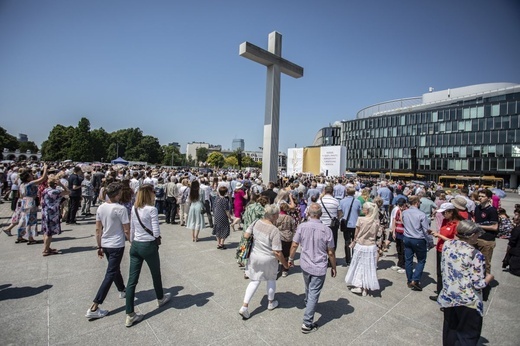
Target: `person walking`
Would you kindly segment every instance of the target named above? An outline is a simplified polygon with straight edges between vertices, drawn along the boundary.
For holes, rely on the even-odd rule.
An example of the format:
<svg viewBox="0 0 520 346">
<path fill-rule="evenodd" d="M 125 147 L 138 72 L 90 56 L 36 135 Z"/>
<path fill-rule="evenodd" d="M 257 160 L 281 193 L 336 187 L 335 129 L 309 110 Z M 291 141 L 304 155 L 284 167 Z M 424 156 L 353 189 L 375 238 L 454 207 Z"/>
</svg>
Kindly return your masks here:
<svg viewBox="0 0 520 346">
<path fill-rule="evenodd" d="M 429 218 L 419 209 L 420 201 L 420 196 L 410 196 L 409 201 L 410 207 L 406 210 L 402 212 L 402 218 L 404 229 L 404 235 L 403 239 L 405 254 L 405 267 L 408 287 L 416 291 L 423 291 L 420 282 L 426 261 L 427 253 L 429 249 L 434 247 L 433 241 L 433 237 L 428 233 L 429 229 Z M 417 264 L 414 271 L 413 264 L 413 257 L 417 256 Z"/>
<path fill-rule="evenodd" d="M 157 306 L 160 307 L 167 303 L 171 298 L 171 293 L 164 293 L 160 268 L 159 245 L 157 239 L 161 239 L 158 216 L 158 212 L 154 202 L 156 195 L 153 185 L 149 184 L 145 184 L 140 186 L 134 206 L 131 212 L 130 237 L 131 246 L 130 251 L 130 265 L 129 276 L 126 291 L 126 317 L 125 326 L 130 327 L 134 324 L 142 319 L 144 315 L 135 313 L 134 308 L 134 303 L 135 291 L 141 271 L 143 260 L 148 265 L 152 278 L 154 288 L 157 299 Z"/>
<path fill-rule="evenodd" d="M 128 214 L 126 208 L 118 203 L 121 195 L 121 191 L 122 187 L 121 183 L 114 182 L 109 184 L 105 189 L 108 201 L 102 204 L 97 208 L 96 217 L 96 225 L 97 255 L 101 260 L 105 255 L 108 263 L 104 279 L 100 286 L 92 304 L 85 316 L 89 319 L 96 319 L 104 317 L 108 314 L 108 310 L 104 310 L 99 307 L 104 301 L 113 282 L 118 289 L 120 299 L 125 298 L 125 287 L 120 268 L 121 261 L 124 255 L 125 239 L 130 239 L 130 227 Z"/>
<path fill-rule="evenodd" d="M 274 299 L 276 291 L 276 280 L 279 260 L 285 268 L 288 268 L 288 264 L 282 253 L 282 246 L 280 233 L 275 224 L 279 214 L 279 207 L 273 204 L 265 206 L 264 218 L 253 223 L 244 233 L 244 238 L 254 237 L 254 241 L 246 269 L 246 273 L 250 280 L 245 293 L 242 307 L 240 308 L 239 313 L 243 319 L 248 319 L 250 315 L 248 308 L 251 299 L 262 281 L 266 281 L 267 285 L 268 307 L 270 311 L 274 309 L 278 306 L 278 301 Z"/>
<path fill-rule="evenodd" d="M 365 202 L 363 206 L 363 214 L 367 216 L 359 218 L 356 225 L 356 229 L 353 241 L 354 247 L 354 255 L 345 279 L 346 284 L 353 286 L 350 291 L 366 297 L 368 290 L 379 290 L 380 288 L 376 273 L 377 269 L 378 248 L 376 244 L 376 240 L 379 229 L 379 210 L 376 204 L 371 202 Z"/>
<path fill-rule="evenodd" d="M 66 224 L 77 225 L 76 219 L 76 215 L 81 203 L 82 188 L 82 184 L 83 178 L 81 177 L 82 171 L 80 167 L 76 166 L 73 170 L 73 174 L 70 175 L 68 179 L 68 187 L 70 191 L 69 198 L 69 208 L 67 216 Z"/>
<path fill-rule="evenodd" d="M 307 334 L 316 331 L 319 327 L 314 321 L 314 316 L 317 304 L 324 284 L 327 271 L 327 258 L 331 264 L 331 276 L 336 278 L 336 262 L 334 249 L 335 247 L 332 230 L 320 220 L 322 213 L 322 209 L 320 205 L 316 203 L 311 203 L 308 209 L 308 221 L 299 225 L 294 236 L 289 257 L 289 266 L 294 266 L 294 257 L 298 248 L 301 244 L 300 266 L 302 271 L 305 287 L 305 296 L 304 301 L 306 306 L 301 329 L 302 333 Z"/>
</svg>

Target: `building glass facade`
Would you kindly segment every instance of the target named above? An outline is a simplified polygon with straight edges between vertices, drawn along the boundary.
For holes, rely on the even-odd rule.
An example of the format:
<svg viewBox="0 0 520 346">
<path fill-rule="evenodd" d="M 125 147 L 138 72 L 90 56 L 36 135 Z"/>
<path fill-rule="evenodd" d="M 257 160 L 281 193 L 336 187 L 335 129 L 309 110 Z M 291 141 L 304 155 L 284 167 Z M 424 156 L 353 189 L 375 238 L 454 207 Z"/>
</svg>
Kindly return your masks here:
<svg viewBox="0 0 520 346">
<path fill-rule="evenodd" d="M 485 93 L 455 99 L 450 102 L 442 102 L 386 112 L 375 116 L 342 122 L 341 145 L 347 146 L 347 170 L 353 171 L 408 172 L 412 171 L 412 149 L 416 150 L 417 173 L 424 175 L 427 179 L 436 180 L 439 175 L 447 174 L 476 175 L 493 175 L 504 178 L 507 186 L 516 187 L 520 170 L 520 87 L 507 88 L 502 92 Z"/>
</svg>

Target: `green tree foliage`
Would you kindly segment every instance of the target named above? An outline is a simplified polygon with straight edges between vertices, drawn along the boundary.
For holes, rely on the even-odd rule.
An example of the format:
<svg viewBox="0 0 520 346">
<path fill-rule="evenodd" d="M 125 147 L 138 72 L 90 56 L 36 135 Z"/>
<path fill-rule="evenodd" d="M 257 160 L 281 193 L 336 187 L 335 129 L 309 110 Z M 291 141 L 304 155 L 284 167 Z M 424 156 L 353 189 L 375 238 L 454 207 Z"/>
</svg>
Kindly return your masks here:
<svg viewBox="0 0 520 346">
<path fill-rule="evenodd" d="M 105 161 L 106 158 L 108 158 L 107 153 L 110 143 L 110 135 L 102 128 L 98 128 L 100 129 L 95 129 L 90 132 L 92 143 L 93 161 Z"/>
<path fill-rule="evenodd" d="M 206 161 L 208 164 L 214 167 L 219 167 L 219 168 L 223 167 L 224 163 L 225 163 L 225 159 L 222 153 L 218 152 L 212 152 L 208 157 Z"/>
<path fill-rule="evenodd" d="M 83 117 L 80 120 L 77 127 L 74 130 L 73 135 L 71 139 L 69 151 L 69 158 L 74 161 L 85 162 L 89 162 L 93 161 L 94 156 L 93 151 L 91 135 L 90 130 L 90 124 L 89 120 Z"/>
<path fill-rule="evenodd" d="M 43 160 L 54 161 L 70 159 L 69 153 L 69 149 L 71 145 L 71 141 L 73 136 L 74 136 L 75 128 L 71 126 L 66 127 L 61 125 L 54 126 L 49 135 L 47 140 L 42 143 L 42 156 Z"/>
<path fill-rule="evenodd" d="M 162 147 L 163 159 L 162 164 L 168 166 L 180 166 L 184 165 L 186 160 L 185 161 L 184 155 L 181 154 L 178 148 L 172 145 L 163 145 Z"/>
<path fill-rule="evenodd" d="M 196 149 L 196 153 L 197 161 L 200 162 L 206 162 L 206 161 L 208 158 L 208 149 L 204 147 L 200 147 Z"/>
<path fill-rule="evenodd" d="M 21 152 L 27 152 L 27 150 L 31 151 L 31 153 L 36 153 L 38 152 L 38 148 L 36 144 L 32 141 L 29 141 L 25 142 L 19 142 L 18 148 L 20 151 Z"/>
<path fill-rule="evenodd" d="M 242 166 L 245 167 L 256 167 L 256 163 L 248 156 L 244 156 L 242 159 Z"/>
<path fill-rule="evenodd" d="M 4 128 L 0 127 L 0 150 L 2 150 L 5 148 L 9 149 L 9 150 L 13 151 L 19 148 L 19 143 L 16 137 L 8 133 L 7 132 Z"/>
<path fill-rule="evenodd" d="M 231 155 L 229 155 L 229 156 L 225 158 L 225 166 L 230 168 L 237 167 L 238 165 L 238 161 L 236 157 Z"/>
</svg>

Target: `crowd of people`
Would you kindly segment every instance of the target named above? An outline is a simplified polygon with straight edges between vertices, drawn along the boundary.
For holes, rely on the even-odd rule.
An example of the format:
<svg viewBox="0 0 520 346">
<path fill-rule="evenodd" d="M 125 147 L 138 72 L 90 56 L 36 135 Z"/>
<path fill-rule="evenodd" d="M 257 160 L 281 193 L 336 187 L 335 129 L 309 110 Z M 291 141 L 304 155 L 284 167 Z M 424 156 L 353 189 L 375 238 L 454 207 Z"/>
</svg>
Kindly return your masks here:
<svg viewBox="0 0 520 346">
<path fill-rule="evenodd" d="M 380 289 L 377 273 L 378 260 L 394 245 L 398 259 L 391 269 L 406 276 L 407 285 L 411 290 L 422 291 L 423 270 L 429 250 L 435 248 L 437 268 L 437 289 L 431 299 L 437 301 L 444 313 L 443 339 L 445 344 L 452 344 L 456 341 L 476 344 L 482 325 L 482 304 L 490 294 L 491 264 L 496 238 L 508 238 L 509 246 L 502 266 L 512 274 L 520 276 L 520 206 L 515 207 L 513 220 L 500 205 L 500 198 L 487 189 L 469 185 L 454 191 L 432 183 L 410 183 L 399 181 L 301 175 L 280 178 L 277 182 L 263 182 L 259 173 L 254 171 L 223 171 L 204 173 L 188 169 L 98 166 L 85 167 L 54 163 L 39 165 L 30 164 L 5 167 L 3 171 L 3 198 L 11 200 L 12 218 L 3 232 L 10 236 L 16 227 L 16 243 L 35 244 L 38 231 L 38 212 L 41 208 L 41 232 L 44 238 L 43 256 L 61 254 L 59 250 L 51 248 L 52 237 L 61 233 L 61 222 L 72 225 L 78 224 L 77 213 L 88 216 L 96 205 L 96 235 L 99 258 L 107 257 L 108 265 L 105 277 L 86 316 L 90 318 L 102 318 L 109 312 L 100 308 L 112 284 L 116 285 L 121 298 L 126 298 L 126 326 L 130 326 L 144 318 L 133 309 L 135 291 L 143 261 L 149 266 L 159 307 L 170 301 L 170 294 L 163 291 L 161 278 L 159 248 L 161 242 L 159 216 L 164 214 L 165 224 L 177 224 L 191 231 L 192 242 L 198 242 L 200 231 L 209 225 L 218 250 L 226 250 L 226 240 L 232 232 L 241 231 L 242 238 L 236 254 L 238 265 L 244 268 L 244 277 L 250 279 L 239 314 L 245 319 L 251 318 L 247 307 L 262 280 L 267 284 L 268 311 L 279 306 L 275 296 L 277 278 L 289 275 L 296 253 L 300 249 L 299 262 L 305 285 L 305 310 L 301 332 L 308 333 L 318 330 L 313 317 L 329 267 L 334 278 L 338 264 L 349 268 L 344 281 L 354 295 L 367 296 Z M 129 280 L 125 286 L 120 268 L 126 240 L 131 243 Z M 338 250 L 338 232 L 343 233 L 344 249 Z M 246 257 L 244 250 L 252 240 L 253 245 Z"/>
</svg>

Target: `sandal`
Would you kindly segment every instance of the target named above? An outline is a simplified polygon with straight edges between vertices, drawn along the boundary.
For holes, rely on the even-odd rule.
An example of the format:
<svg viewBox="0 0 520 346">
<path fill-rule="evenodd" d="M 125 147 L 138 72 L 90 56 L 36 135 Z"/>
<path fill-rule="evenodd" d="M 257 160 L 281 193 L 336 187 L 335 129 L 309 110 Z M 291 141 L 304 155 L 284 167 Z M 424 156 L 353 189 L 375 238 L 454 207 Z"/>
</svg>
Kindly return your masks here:
<svg viewBox="0 0 520 346">
<path fill-rule="evenodd" d="M 13 236 L 13 233 L 12 235 L 11 230 L 4 229 L 3 232 L 8 236 Z"/>
<path fill-rule="evenodd" d="M 23 238 L 19 238 L 14 242 L 18 244 L 19 243 L 26 243 L 29 241 Z"/>
<path fill-rule="evenodd" d="M 32 245 L 37 244 L 37 241 L 35 240 L 29 240 L 28 242 L 27 240 L 27 245 Z"/>
<path fill-rule="evenodd" d="M 47 251 L 42 252 L 42 254 L 44 257 L 52 255 L 61 254 L 62 254 L 62 252 L 58 250 L 54 249 L 50 249 Z"/>
</svg>

